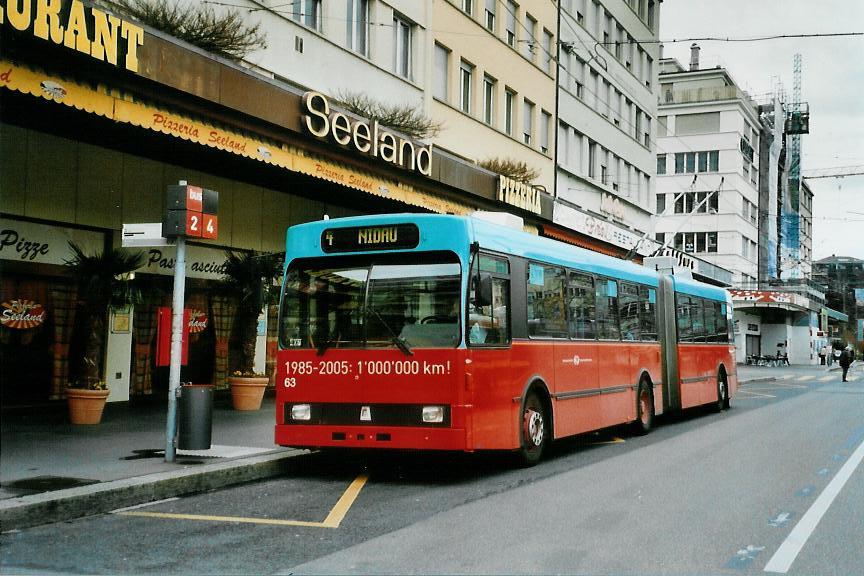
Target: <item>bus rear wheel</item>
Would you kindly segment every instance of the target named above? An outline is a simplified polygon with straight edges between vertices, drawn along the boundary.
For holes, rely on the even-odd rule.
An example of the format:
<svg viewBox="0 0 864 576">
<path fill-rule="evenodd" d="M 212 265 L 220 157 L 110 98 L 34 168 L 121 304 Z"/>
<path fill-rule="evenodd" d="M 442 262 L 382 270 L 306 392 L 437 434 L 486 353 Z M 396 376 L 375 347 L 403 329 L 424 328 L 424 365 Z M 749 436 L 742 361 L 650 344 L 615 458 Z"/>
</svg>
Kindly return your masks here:
<svg viewBox="0 0 864 576">
<path fill-rule="evenodd" d="M 549 441 L 549 424 L 547 418 L 547 413 L 544 405 L 537 393 L 532 391 L 527 396 L 523 407 L 520 425 L 520 448 L 518 454 L 520 463 L 525 466 L 533 466 L 539 462 Z"/>
<path fill-rule="evenodd" d="M 730 409 L 730 400 L 729 396 L 728 383 L 725 373 L 721 372 L 718 374 L 717 389 L 717 401 L 715 405 L 715 410 L 719 412 Z"/>
<path fill-rule="evenodd" d="M 647 434 L 653 427 L 655 413 L 654 409 L 653 394 L 651 387 L 647 381 L 642 379 L 637 388 L 637 417 L 633 424 L 633 429 L 637 435 L 642 435 Z"/>
</svg>

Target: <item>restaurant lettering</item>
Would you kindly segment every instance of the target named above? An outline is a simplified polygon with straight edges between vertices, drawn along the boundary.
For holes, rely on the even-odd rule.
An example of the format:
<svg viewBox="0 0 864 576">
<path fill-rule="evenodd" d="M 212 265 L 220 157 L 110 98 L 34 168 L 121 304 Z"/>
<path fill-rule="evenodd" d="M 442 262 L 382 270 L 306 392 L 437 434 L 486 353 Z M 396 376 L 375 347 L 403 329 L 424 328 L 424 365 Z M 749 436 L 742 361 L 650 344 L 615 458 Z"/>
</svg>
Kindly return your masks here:
<svg viewBox="0 0 864 576">
<path fill-rule="evenodd" d="M 311 134 L 320 138 L 329 137 L 339 145 L 353 148 L 360 152 L 410 170 L 415 170 L 426 176 L 431 176 L 432 154 L 432 143 L 424 146 L 400 137 L 381 127 L 377 121 L 372 121 L 371 126 L 368 121 L 354 119 L 341 112 L 331 111 L 329 102 L 325 96 L 317 92 L 307 92 L 303 97 L 303 107 L 307 113 L 302 117 L 306 128 Z"/>
<path fill-rule="evenodd" d="M 3 229 L 0 233 L 0 252 L 9 251 L 15 252 L 19 259 L 32 261 L 41 256 L 45 256 L 50 252 L 50 246 L 46 243 L 31 240 L 19 236 L 18 232 L 12 229 Z"/>
<path fill-rule="evenodd" d="M 0 24 L 8 25 L 17 30 L 71 49 L 116 66 L 122 60 L 121 66 L 130 71 L 137 72 L 139 67 L 138 48 L 145 41 L 143 28 L 78 0 L 6 0 L 0 4 Z"/>
<path fill-rule="evenodd" d="M 497 193 L 497 200 L 511 205 L 537 214 L 541 214 L 541 206 L 539 189 L 529 184 L 515 180 L 505 176 L 499 176 L 499 183 Z"/>
<path fill-rule="evenodd" d="M 42 305 L 31 300 L 23 299 L 17 299 L 2 303 L 3 310 L 0 316 L 0 324 L 5 327 L 15 329 L 28 329 L 40 326 L 44 321 L 46 312 Z"/>
<path fill-rule="evenodd" d="M 220 275 L 224 275 L 225 264 L 222 262 L 187 261 L 189 269 L 193 272 L 204 274 Z M 158 249 L 150 249 L 148 255 L 148 267 L 156 267 L 163 270 L 173 270 L 175 266 L 175 259 L 164 256 L 162 251 Z"/>
</svg>

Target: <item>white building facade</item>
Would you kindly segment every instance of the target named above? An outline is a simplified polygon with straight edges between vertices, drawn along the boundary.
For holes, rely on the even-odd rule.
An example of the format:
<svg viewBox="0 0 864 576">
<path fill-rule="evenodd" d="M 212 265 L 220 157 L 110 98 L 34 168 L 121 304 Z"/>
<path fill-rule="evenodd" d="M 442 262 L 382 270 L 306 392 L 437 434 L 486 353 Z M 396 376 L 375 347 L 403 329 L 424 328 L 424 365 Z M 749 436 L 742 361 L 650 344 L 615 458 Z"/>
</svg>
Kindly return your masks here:
<svg viewBox="0 0 864 576">
<path fill-rule="evenodd" d="M 686 71 L 674 58 L 661 61 L 660 82 L 660 104 L 658 112 L 656 214 L 655 239 L 660 243 L 697 256 L 732 272 L 734 285 L 738 287 L 755 287 L 758 270 L 758 233 L 759 211 L 758 177 L 760 125 L 756 106 L 746 93 L 739 89 L 728 72 L 721 68 L 699 70 L 697 60 L 694 68 Z"/>
<path fill-rule="evenodd" d="M 656 248 L 650 238 L 642 242 L 642 237 L 651 232 L 654 189 L 653 181 L 657 99 L 656 95 L 659 48 L 656 42 L 659 24 L 659 3 L 652 0 L 561 0 L 560 5 L 560 38 L 558 84 L 558 119 L 555 223 L 579 234 L 574 240 L 592 248 L 623 255 L 635 246 L 638 253 L 648 255 Z M 592 239 L 601 241 L 599 246 Z"/>
</svg>

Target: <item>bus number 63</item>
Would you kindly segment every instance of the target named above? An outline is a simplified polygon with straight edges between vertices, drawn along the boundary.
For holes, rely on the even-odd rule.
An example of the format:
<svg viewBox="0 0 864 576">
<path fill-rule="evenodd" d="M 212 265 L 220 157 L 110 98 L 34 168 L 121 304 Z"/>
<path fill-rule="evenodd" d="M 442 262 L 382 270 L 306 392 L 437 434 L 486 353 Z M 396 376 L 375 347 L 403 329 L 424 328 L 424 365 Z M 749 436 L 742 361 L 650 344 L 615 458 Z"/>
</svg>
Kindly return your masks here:
<svg viewBox="0 0 864 576">
<path fill-rule="evenodd" d="M 296 379 L 291 377 L 286 377 L 283 382 L 284 387 L 288 388 L 292 388 L 296 387 Z"/>
</svg>

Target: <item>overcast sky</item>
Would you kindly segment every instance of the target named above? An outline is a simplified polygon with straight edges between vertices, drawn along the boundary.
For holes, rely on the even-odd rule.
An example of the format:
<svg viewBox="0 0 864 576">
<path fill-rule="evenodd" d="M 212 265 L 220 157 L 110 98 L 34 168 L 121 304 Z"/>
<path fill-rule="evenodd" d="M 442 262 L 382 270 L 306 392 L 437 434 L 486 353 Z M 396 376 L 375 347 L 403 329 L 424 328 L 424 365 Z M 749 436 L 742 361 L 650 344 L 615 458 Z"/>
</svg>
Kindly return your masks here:
<svg viewBox="0 0 864 576">
<path fill-rule="evenodd" d="M 800 38 L 745 42 L 699 41 L 702 67 L 721 65 L 727 69 L 740 87 L 756 97 L 772 92 L 780 82 L 791 100 L 793 84 L 793 57 L 796 52 L 802 54 L 802 100 L 810 105 L 810 133 L 801 137 L 802 171 L 854 165 L 864 167 L 864 36 L 832 38 Z M 864 1 L 858 0 L 687 0 L 663 0 L 660 13 L 660 39 L 664 41 L 664 57 L 673 57 L 688 67 L 691 41 L 673 43 L 668 40 L 708 37 L 745 38 L 759 36 L 848 32 L 864 32 Z M 809 182 L 814 193 L 813 260 L 834 254 L 864 259 L 864 175 L 841 178 L 814 179 Z"/>
</svg>

